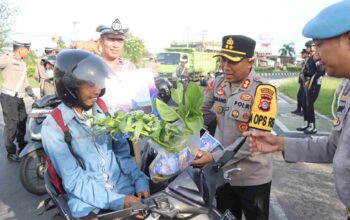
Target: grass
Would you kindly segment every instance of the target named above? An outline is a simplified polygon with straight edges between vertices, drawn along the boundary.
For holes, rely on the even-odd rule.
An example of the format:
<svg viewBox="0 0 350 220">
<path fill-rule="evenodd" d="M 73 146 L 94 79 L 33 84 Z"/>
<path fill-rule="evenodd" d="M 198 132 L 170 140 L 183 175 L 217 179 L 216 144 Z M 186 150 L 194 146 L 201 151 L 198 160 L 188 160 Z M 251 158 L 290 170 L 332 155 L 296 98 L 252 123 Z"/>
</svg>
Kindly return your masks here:
<svg viewBox="0 0 350 220">
<path fill-rule="evenodd" d="M 327 76 L 323 78 L 322 84 L 321 88 L 320 93 L 314 105 L 316 110 L 322 114 L 326 115 L 327 117 L 332 118 L 331 112 L 331 108 L 333 97 L 333 95 L 337 86 L 342 82 L 342 79 L 339 79 Z M 295 100 L 297 99 L 297 92 L 299 88 L 298 78 L 297 77 L 289 80 L 281 84 L 278 88 L 279 91 L 286 95 Z"/>
</svg>

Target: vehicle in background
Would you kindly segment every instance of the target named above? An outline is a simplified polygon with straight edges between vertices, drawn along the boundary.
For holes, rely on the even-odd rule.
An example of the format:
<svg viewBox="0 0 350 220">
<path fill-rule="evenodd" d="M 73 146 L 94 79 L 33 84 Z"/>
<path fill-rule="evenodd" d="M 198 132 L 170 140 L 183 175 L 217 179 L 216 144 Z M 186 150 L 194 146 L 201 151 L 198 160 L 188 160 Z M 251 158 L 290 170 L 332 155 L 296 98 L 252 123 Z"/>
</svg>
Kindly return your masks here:
<svg viewBox="0 0 350 220">
<path fill-rule="evenodd" d="M 203 52 L 199 51 L 195 48 L 187 48 L 173 47 L 171 48 L 166 48 L 164 52 L 159 53 L 157 56 L 157 60 L 159 64 L 157 71 L 159 75 L 168 78 L 172 82 L 177 81 L 176 71 L 181 59 L 187 59 L 187 65 L 186 63 L 187 72 L 189 73 L 190 81 L 199 81 L 201 75 L 205 77 L 208 73 L 212 73 L 216 72 L 217 68 L 217 63 L 215 58 L 213 58 L 215 52 Z"/>
</svg>

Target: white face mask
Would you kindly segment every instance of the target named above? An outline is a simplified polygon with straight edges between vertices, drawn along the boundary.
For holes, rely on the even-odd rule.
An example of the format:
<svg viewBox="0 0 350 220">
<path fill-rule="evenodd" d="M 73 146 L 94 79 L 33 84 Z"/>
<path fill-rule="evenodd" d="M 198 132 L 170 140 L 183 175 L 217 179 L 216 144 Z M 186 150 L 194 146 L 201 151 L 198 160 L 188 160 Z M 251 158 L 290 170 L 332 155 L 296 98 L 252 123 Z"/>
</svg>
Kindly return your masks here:
<svg viewBox="0 0 350 220">
<path fill-rule="evenodd" d="M 52 79 L 54 77 L 54 73 L 53 70 L 46 70 L 46 77 L 47 75 L 48 79 Z"/>
</svg>

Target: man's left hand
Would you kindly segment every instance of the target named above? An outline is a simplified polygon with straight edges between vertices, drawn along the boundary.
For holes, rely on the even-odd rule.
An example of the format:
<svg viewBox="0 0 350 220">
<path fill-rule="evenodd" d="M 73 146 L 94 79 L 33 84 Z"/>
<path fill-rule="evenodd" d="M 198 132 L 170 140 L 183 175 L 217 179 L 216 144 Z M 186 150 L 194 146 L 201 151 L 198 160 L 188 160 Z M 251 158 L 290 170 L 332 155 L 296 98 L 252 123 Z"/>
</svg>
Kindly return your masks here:
<svg viewBox="0 0 350 220">
<path fill-rule="evenodd" d="M 214 161 L 212 154 L 208 152 L 199 150 L 196 156 L 195 160 L 192 161 L 192 165 L 196 166 L 201 167 L 205 165 Z"/>
<path fill-rule="evenodd" d="M 141 191 L 143 192 L 139 192 L 137 193 L 137 197 L 142 198 L 140 199 L 145 198 L 146 198 L 150 196 L 150 192 L 148 191 Z"/>
</svg>

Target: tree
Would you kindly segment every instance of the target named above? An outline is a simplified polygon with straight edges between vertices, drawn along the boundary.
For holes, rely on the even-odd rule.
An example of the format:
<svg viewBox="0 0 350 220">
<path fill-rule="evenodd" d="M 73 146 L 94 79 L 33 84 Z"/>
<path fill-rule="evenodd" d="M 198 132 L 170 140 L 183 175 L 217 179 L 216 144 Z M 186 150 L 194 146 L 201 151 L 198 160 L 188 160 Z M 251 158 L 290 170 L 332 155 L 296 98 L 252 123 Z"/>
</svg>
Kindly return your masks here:
<svg viewBox="0 0 350 220">
<path fill-rule="evenodd" d="M 143 59 L 146 55 L 147 51 L 143 40 L 140 38 L 130 33 L 127 33 L 126 36 L 125 40 L 123 57 L 124 57 L 130 60 L 136 64 L 138 66 L 142 66 L 143 64 Z"/>
<path fill-rule="evenodd" d="M 53 38 L 52 36 L 52 41 L 56 42 L 57 46 L 59 50 L 67 48 L 66 47 L 66 45 L 62 37 L 63 36 L 54 36 Z"/>
<path fill-rule="evenodd" d="M 287 44 L 283 44 L 283 47 L 280 49 L 279 50 L 280 55 L 282 63 L 284 64 L 289 62 L 293 62 L 293 58 L 295 54 L 294 45 L 294 43 L 291 43 Z"/>
<path fill-rule="evenodd" d="M 5 47 L 8 46 L 5 41 L 8 36 L 15 21 L 15 16 L 16 16 L 18 12 L 18 8 L 9 3 L 8 0 L 0 0 L 0 53 L 2 53 Z"/>
</svg>

